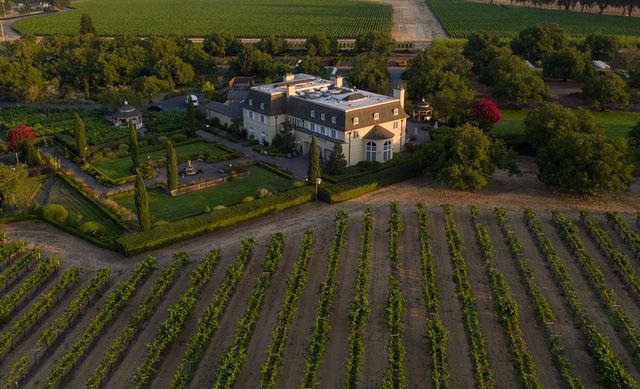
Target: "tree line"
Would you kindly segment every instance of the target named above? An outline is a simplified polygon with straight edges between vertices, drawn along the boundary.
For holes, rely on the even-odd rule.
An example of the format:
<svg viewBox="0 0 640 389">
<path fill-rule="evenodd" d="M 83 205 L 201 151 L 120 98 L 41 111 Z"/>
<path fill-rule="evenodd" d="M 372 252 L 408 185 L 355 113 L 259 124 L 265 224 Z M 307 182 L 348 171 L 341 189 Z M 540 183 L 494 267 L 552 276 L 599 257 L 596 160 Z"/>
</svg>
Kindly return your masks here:
<svg viewBox="0 0 640 389">
<path fill-rule="evenodd" d="M 624 15 L 631 16 L 634 10 L 638 9 L 640 6 L 640 1 L 636 0 L 511 0 L 511 3 L 529 4 L 534 6 L 555 5 L 559 8 L 566 10 L 571 10 L 575 11 L 579 6 L 581 12 L 585 12 L 587 10 L 597 10 L 602 14 L 608 7 L 619 10 Z"/>
</svg>

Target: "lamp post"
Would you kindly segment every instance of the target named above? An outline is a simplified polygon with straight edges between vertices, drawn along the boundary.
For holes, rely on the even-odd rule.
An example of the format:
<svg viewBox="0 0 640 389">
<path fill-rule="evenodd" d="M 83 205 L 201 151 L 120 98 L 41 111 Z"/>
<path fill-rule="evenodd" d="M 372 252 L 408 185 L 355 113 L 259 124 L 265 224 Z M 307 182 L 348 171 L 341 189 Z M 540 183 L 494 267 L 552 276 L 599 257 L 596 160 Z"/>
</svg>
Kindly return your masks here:
<svg viewBox="0 0 640 389">
<path fill-rule="evenodd" d="M 321 184 L 322 180 L 319 176 L 315 181 L 315 201 L 317 201 L 318 193 L 318 186 Z"/>
</svg>

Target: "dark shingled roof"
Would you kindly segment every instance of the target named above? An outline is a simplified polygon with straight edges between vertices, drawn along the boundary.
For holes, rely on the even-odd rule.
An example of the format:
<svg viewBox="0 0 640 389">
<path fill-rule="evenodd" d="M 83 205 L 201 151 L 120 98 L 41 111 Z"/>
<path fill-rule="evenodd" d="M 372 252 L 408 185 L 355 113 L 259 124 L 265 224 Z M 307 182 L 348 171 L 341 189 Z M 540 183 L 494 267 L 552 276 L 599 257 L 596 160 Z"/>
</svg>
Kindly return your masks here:
<svg viewBox="0 0 640 389">
<path fill-rule="evenodd" d="M 384 140 L 393 138 L 394 134 L 390 131 L 386 129 L 379 125 L 375 125 L 364 137 L 365 139 L 374 140 Z"/>
<path fill-rule="evenodd" d="M 113 114 L 114 119 L 115 118 L 126 119 L 139 116 L 143 114 L 134 107 L 130 105 L 129 105 L 127 101 L 125 101 L 123 105 L 118 109 L 118 111 Z"/>
<path fill-rule="evenodd" d="M 243 116 L 243 104 L 237 102 L 233 102 L 229 104 L 225 104 L 218 102 L 214 101 L 207 105 L 207 109 L 208 109 L 214 112 L 219 113 L 232 119 L 240 120 Z"/>
</svg>

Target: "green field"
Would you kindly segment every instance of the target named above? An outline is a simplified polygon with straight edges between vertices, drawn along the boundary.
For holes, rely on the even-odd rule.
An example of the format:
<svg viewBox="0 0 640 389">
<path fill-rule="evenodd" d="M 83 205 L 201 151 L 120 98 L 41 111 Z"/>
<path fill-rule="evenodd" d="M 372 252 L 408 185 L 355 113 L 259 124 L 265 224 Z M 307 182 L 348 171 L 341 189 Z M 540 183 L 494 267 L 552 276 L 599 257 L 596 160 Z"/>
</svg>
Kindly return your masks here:
<svg viewBox="0 0 640 389">
<path fill-rule="evenodd" d="M 597 120 L 603 124 L 606 128 L 607 133 L 610 138 L 617 138 L 626 136 L 630 130 L 640 119 L 640 112 L 592 111 Z M 493 132 L 502 137 L 510 137 L 514 135 L 518 135 L 524 133 L 524 120 L 529 110 L 501 110 L 501 121 L 494 127 Z"/>
<path fill-rule="evenodd" d="M 464 38 L 478 31 L 490 31 L 502 37 L 511 36 L 525 28 L 533 25 L 547 23 L 557 23 L 563 26 L 570 35 L 587 35 L 594 32 L 621 35 L 640 35 L 640 18 L 563 11 L 525 7 L 513 7 L 504 5 L 475 3 L 462 0 L 426 0 L 451 37 L 458 38 Z"/>
<path fill-rule="evenodd" d="M 216 206 L 221 205 L 227 206 L 241 202 L 247 196 L 255 196 L 259 188 L 266 188 L 273 192 L 291 189 L 294 182 L 258 166 L 250 167 L 250 177 L 222 184 L 195 192 L 178 196 L 173 199 L 161 190 L 149 190 L 149 197 L 151 213 L 154 222 L 159 220 L 172 221 L 202 213 L 207 205 L 212 209 Z M 129 197 L 114 198 L 119 204 L 135 212 L 134 198 L 132 193 Z"/>
<path fill-rule="evenodd" d="M 353 0 L 239 0 L 231 2 L 226 0 L 192 0 L 187 2 L 174 0 L 88 0 L 71 4 L 76 10 L 62 13 L 23 19 L 14 23 L 13 28 L 23 34 L 48 35 L 58 33 L 69 34 L 78 33 L 80 15 L 85 12 L 91 16 L 99 35 L 138 35 L 142 36 L 176 34 L 195 36 L 205 36 L 215 32 L 226 32 L 243 37 L 258 37 L 272 35 L 290 37 L 305 37 L 321 31 L 332 37 L 352 37 L 370 30 L 391 31 L 392 21 L 392 6 Z"/>
<path fill-rule="evenodd" d="M 109 239 L 117 237 L 123 232 L 122 228 L 115 223 L 100 209 L 88 200 L 74 188 L 59 178 L 55 178 L 49 193 L 48 203 L 53 203 L 63 205 L 69 213 L 69 218 L 74 217 L 79 213 L 82 217 L 81 223 L 89 221 L 93 221 L 97 222 L 104 227 L 104 236 Z"/>
<path fill-rule="evenodd" d="M 213 158 L 218 158 L 227 153 L 227 152 L 207 142 L 204 141 L 175 146 L 176 152 L 179 160 L 185 160 L 193 156 L 206 153 Z M 94 166 L 107 176 L 115 180 L 132 175 L 130 170 L 132 163 L 131 157 L 126 157 L 113 160 L 103 161 L 95 163 Z M 140 162 L 163 160 L 166 156 L 166 149 L 160 149 L 150 152 L 141 152 L 140 157 Z"/>
</svg>

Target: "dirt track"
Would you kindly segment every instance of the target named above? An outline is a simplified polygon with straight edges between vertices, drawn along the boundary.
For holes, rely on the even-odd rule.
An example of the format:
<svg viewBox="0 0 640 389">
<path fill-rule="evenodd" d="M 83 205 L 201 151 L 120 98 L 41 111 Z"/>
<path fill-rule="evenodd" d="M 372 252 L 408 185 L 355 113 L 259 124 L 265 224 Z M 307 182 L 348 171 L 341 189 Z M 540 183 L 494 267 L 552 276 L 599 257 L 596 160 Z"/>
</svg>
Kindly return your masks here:
<svg viewBox="0 0 640 389">
<path fill-rule="evenodd" d="M 423 49 L 428 46 L 433 39 L 438 38 L 445 38 L 447 35 L 444 29 L 424 0 L 376 0 L 393 6 L 393 23 L 392 34 L 395 41 L 402 42 L 414 42 L 417 49 Z"/>
</svg>

